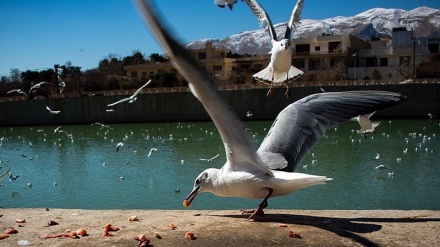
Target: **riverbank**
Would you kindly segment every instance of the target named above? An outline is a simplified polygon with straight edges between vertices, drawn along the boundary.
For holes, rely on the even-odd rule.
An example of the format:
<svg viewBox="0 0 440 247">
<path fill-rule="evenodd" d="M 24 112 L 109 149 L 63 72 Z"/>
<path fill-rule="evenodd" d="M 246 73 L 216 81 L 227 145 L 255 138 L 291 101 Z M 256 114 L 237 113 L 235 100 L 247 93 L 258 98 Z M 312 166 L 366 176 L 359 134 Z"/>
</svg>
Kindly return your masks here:
<svg viewBox="0 0 440 247">
<path fill-rule="evenodd" d="M 31 246 L 137 246 L 137 241 L 132 237 L 144 234 L 150 241 L 150 245 L 159 246 L 319 246 L 440 246 L 440 211 L 420 210 L 352 210 L 266 210 L 266 217 L 260 217 L 255 221 L 246 221 L 246 216 L 242 216 L 238 210 L 96 210 L 35 208 L 33 209 L 0 209 L 0 229 L 2 233 L 9 228 L 15 228 L 18 232 L 0 240 L 0 246 L 14 246 L 27 243 Z M 46 239 L 44 236 L 73 231 L 84 227 L 89 234 L 75 239 L 64 237 Z M 102 236 L 105 224 L 111 224 L 121 230 L 109 232 L 114 236 Z M 185 239 L 185 234 L 191 230 L 197 237 L 193 240 Z M 136 216 L 140 221 L 129 221 L 130 216 Z M 58 225 L 47 226 L 50 221 L 55 221 Z M 290 232 L 297 233 L 296 238 L 288 236 Z M 17 219 L 24 219 L 26 223 L 16 223 Z M 171 230 L 168 224 L 174 224 L 176 228 Z M 155 232 L 160 235 L 161 239 L 154 237 Z"/>
<path fill-rule="evenodd" d="M 141 93 L 135 102 L 118 104 L 113 107 L 106 106 L 130 95 L 90 96 L 83 96 L 60 98 L 27 100 L 3 102 L 0 103 L 0 114 L 2 118 L 0 126 L 27 126 L 50 125 L 87 124 L 98 122 L 109 124 L 116 123 L 172 122 L 197 121 L 211 121 L 208 115 L 198 100 L 189 91 L 181 92 Z M 383 90 L 402 93 L 407 96 L 407 100 L 404 104 L 380 111 L 374 115 L 375 119 L 402 119 L 427 118 L 428 112 L 438 116 L 440 112 L 440 83 L 430 84 L 417 83 L 413 84 L 361 85 L 331 86 L 322 87 L 326 92 L 360 90 Z M 246 115 L 249 110 L 252 114 L 252 120 L 274 120 L 280 111 L 290 104 L 308 95 L 322 92 L 319 86 L 311 87 L 293 87 L 291 91 L 292 95 L 288 98 L 284 95 L 285 87 L 274 88 L 275 97 L 266 97 L 268 88 L 255 88 L 236 90 L 219 91 L 220 95 L 242 119 L 249 120 Z M 51 114 L 47 111 L 46 106 L 61 112 L 58 114 Z"/>
</svg>

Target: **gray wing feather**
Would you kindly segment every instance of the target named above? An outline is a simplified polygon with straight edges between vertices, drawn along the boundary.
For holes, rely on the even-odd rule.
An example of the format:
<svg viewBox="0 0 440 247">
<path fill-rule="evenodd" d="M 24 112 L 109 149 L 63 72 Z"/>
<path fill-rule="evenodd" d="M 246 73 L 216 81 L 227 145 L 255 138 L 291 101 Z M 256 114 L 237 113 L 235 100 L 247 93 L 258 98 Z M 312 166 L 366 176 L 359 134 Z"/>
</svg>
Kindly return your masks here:
<svg viewBox="0 0 440 247">
<path fill-rule="evenodd" d="M 254 147 L 248 134 L 245 130 L 244 125 L 219 95 L 213 87 L 207 73 L 201 69 L 197 63 L 189 54 L 165 29 L 156 16 L 150 5 L 146 1 L 138 0 L 138 5 L 146 21 L 149 25 L 151 31 L 169 56 L 173 65 L 179 72 L 189 83 L 190 90 L 203 105 L 205 109 L 212 119 L 218 130 L 225 146 L 226 155 L 228 160 L 227 164 L 232 164 L 226 169 L 241 170 L 246 170 L 252 172 L 260 171 L 272 175 L 272 171 L 260 163 Z"/>
<path fill-rule="evenodd" d="M 291 35 L 293 30 L 296 29 L 297 24 L 300 23 L 300 15 L 301 15 L 304 3 L 304 1 L 302 0 L 298 0 L 298 1 L 293 10 L 286 29 L 285 38 L 290 40 L 291 39 Z"/>
<path fill-rule="evenodd" d="M 255 0 L 245 0 L 246 3 L 252 11 L 257 17 L 258 19 L 262 24 L 264 28 L 268 30 L 273 40 L 277 41 L 277 35 L 270 19 L 266 12 L 260 4 Z"/>
<path fill-rule="evenodd" d="M 276 169 L 293 172 L 305 155 L 320 138 L 324 136 L 326 129 L 335 127 L 340 123 L 348 120 L 355 116 L 366 114 L 392 106 L 400 103 L 406 97 L 401 94 L 383 91 L 351 91 L 347 92 L 339 92 L 323 93 L 311 95 L 293 103 L 280 112 L 257 152 L 261 160 L 271 169 Z"/>
</svg>

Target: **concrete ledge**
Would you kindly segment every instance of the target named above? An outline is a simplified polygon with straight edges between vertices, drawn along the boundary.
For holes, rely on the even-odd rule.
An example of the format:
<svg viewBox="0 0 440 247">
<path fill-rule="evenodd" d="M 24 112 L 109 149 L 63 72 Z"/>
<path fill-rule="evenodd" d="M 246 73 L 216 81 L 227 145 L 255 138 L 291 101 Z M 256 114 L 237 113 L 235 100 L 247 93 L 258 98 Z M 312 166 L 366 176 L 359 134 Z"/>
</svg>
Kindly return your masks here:
<svg viewBox="0 0 440 247">
<path fill-rule="evenodd" d="M 352 210 L 266 210 L 266 216 L 259 218 L 255 221 L 246 221 L 238 210 L 92 210 L 70 209 L 37 209 L 0 209 L 0 231 L 12 227 L 19 231 L 0 241 L 0 246 L 17 246 L 17 241 L 24 240 L 29 242 L 31 246 L 136 246 L 136 242 L 132 237 L 144 234 L 151 240 L 150 244 L 156 246 L 318 246 L 440 246 L 440 211 L 420 210 Z M 54 234 L 77 230 L 84 227 L 90 235 L 76 239 L 72 239 L 65 237 L 50 239 L 42 238 L 47 234 Z M 107 224 L 122 228 L 111 237 L 102 237 L 103 226 Z M 192 231 L 197 236 L 197 240 L 188 240 L 184 238 L 186 231 Z M 297 232 L 302 238 L 289 238 L 289 231 Z M 140 221 L 128 221 L 130 216 L 137 216 Z M 48 221 L 57 221 L 59 225 L 47 226 Z M 18 224 L 15 219 L 25 218 L 26 223 Z M 170 230 L 168 226 L 171 222 L 176 225 L 176 230 Z M 161 235 L 163 239 L 157 239 L 152 235 L 156 232 Z"/>
</svg>

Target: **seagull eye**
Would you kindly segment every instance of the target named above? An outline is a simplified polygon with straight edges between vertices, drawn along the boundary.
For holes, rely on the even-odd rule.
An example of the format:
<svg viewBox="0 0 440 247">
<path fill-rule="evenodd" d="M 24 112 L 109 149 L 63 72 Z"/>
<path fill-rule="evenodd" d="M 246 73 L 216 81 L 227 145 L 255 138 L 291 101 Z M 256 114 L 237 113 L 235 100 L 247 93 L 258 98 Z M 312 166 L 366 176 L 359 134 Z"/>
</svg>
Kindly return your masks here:
<svg viewBox="0 0 440 247">
<path fill-rule="evenodd" d="M 194 182 L 197 184 L 200 184 L 200 179 L 198 179 Z"/>
</svg>

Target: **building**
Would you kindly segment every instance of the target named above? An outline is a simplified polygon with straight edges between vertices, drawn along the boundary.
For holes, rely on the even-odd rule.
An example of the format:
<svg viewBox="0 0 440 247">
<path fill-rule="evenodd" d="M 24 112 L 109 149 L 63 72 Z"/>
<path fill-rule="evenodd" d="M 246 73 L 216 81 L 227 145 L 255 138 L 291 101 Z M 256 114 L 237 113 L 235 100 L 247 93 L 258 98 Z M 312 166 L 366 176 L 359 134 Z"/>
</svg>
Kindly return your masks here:
<svg viewBox="0 0 440 247">
<path fill-rule="evenodd" d="M 372 38 L 369 43 L 352 35 L 330 35 L 326 34 L 311 38 L 301 38 L 292 40 L 293 51 L 292 58 L 292 65 L 305 72 L 300 78 L 296 81 L 331 81 L 377 79 L 404 79 L 417 77 L 416 71 L 420 75 L 438 76 L 440 72 L 439 55 L 440 45 L 440 38 L 425 38 L 415 39 L 413 31 L 409 31 L 404 28 L 394 28 L 391 37 Z M 251 56 L 233 56 L 229 50 L 217 48 L 209 41 L 203 49 L 190 50 L 190 52 L 208 72 L 217 85 L 253 83 L 252 75 L 267 66 L 270 61 L 270 54 Z M 123 66 L 128 78 L 133 79 L 147 78 L 153 75 L 166 72 L 177 73 L 170 62 Z"/>
</svg>

